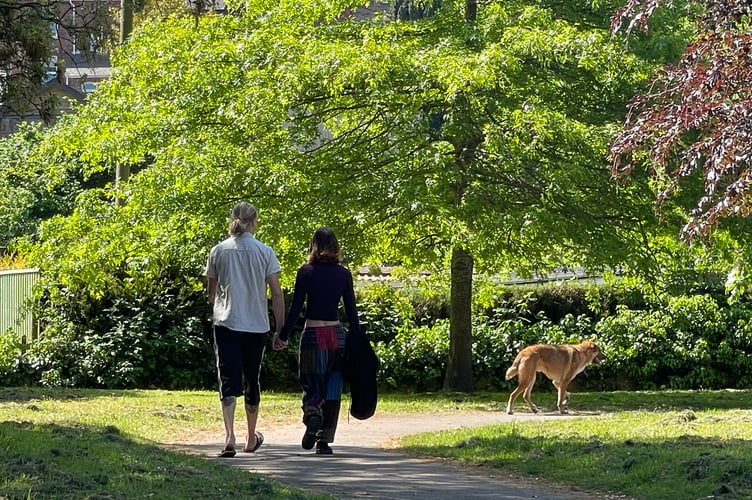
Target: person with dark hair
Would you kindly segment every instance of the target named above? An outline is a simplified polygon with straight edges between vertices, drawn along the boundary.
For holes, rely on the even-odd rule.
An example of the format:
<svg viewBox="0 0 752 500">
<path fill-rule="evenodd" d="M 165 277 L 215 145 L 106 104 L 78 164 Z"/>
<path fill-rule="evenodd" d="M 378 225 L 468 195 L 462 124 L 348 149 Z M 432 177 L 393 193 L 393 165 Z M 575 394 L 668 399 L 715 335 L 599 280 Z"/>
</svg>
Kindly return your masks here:
<svg viewBox="0 0 752 500">
<path fill-rule="evenodd" d="M 290 309 L 285 323 L 279 333 L 274 335 L 273 346 L 276 351 L 284 348 L 305 304 L 305 324 L 299 347 L 299 381 L 303 390 L 302 400 L 303 422 L 306 428 L 301 444 L 304 449 L 309 450 L 316 446 L 316 454 L 329 455 L 333 453 L 330 445 L 334 440 L 340 409 L 343 384 L 342 364 L 347 332 L 339 320 L 339 303 L 343 303 L 349 327 L 349 335 L 361 333 L 357 312 L 351 272 L 341 265 L 340 246 L 334 233 L 329 227 L 322 227 L 316 230 L 310 243 L 307 263 L 298 268 Z"/>
<path fill-rule="evenodd" d="M 259 375 L 268 333 L 270 329 L 267 294 L 267 286 L 270 291 L 277 335 L 284 319 L 284 296 L 279 282 L 280 266 L 276 255 L 272 248 L 257 240 L 254 235 L 257 227 L 257 209 L 247 202 L 240 202 L 232 208 L 228 231 L 229 237 L 212 248 L 207 261 L 208 297 L 213 309 L 213 325 L 214 345 L 219 381 L 219 393 L 226 434 L 224 448 L 218 456 L 228 458 L 236 455 L 235 444 L 234 418 L 237 397 L 243 396 L 248 429 L 244 452 L 255 452 L 263 443 L 264 435 L 256 430 L 260 397 Z"/>
</svg>

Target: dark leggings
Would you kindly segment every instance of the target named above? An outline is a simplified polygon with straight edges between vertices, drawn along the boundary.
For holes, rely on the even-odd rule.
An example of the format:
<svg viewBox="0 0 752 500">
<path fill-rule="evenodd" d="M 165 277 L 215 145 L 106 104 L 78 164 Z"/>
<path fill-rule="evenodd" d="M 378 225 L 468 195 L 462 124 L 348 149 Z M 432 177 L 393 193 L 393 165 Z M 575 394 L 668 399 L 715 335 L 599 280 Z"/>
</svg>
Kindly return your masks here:
<svg viewBox="0 0 752 500">
<path fill-rule="evenodd" d="M 220 325 L 214 325 L 214 347 L 216 356 L 220 398 L 244 396 L 244 405 L 258 405 L 260 401 L 260 385 L 259 380 L 261 365 L 263 359 L 267 334 L 263 333 L 240 332 L 232 330 Z"/>
</svg>

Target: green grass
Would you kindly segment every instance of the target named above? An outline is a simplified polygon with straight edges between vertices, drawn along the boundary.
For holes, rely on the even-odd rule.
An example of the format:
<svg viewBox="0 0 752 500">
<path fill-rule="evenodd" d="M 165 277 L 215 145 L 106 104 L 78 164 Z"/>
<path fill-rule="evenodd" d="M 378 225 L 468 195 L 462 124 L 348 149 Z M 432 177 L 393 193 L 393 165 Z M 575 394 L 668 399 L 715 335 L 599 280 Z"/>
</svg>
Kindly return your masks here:
<svg viewBox="0 0 752 500">
<path fill-rule="evenodd" d="M 419 435 L 403 439 L 404 451 L 414 455 L 439 456 L 500 469 L 505 473 L 525 474 L 561 484 L 648 499 L 752 498 L 752 391 L 664 391 L 654 392 L 573 393 L 572 412 L 593 415 L 585 419 L 554 418 Z M 218 398 L 214 391 L 118 391 L 27 388 L 0 389 L 0 499 L 86 498 L 96 499 L 155 498 L 217 499 L 229 497 L 254 498 L 322 498 L 214 461 L 173 451 L 167 446 L 198 432 L 223 434 Z M 508 393 L 438 394 L 381 394 L 378 412 L 392 414 L 479 411 L 503 411 Z M 262 398 L 262 425 L 299 422 L 299 393 L 263 393 Z M 556 395 L 537 391 L 533 397 L 543 410 L 552 412 Z M 517 412 L 528 411 L 520 404 Z"/>
<path fill-rule="evenodd" d="M 300 491 L 264 477 L 195 456 L 174 452 L 163 446 L 194 432 L 215 430 L 219 439 L 223 434 L 218 398 L 215 392 L 117 391 L 13 388 L 0 390 L 0 499 L 121 499 L 144 498 L 199 499 L 252 498 L 267 499 L 304 499 L 327 498 Z M 285 420 L 297 414 L 293 396 L 266 393 L 264 397 L 265 409 L 274 419 Z"/>
<path fill-rule="evenodd" d="M 664 392 L 575 394 L 577 411 L 600 413 L 585 419 L 554 418 L 543 421 L 521 421 L 478 428 L 409 436 L 402 441 L 405 450 L 414 455 L 443 457 L 502 470 L 546 479 L 560 484 L 654 500 L 681 500 L 705 498 L 752 498 L 752 391 L 672 391 Z M 551 412 L 555 396 L 543 394 L 536 399 L 551 399 Z"/>
</svg>

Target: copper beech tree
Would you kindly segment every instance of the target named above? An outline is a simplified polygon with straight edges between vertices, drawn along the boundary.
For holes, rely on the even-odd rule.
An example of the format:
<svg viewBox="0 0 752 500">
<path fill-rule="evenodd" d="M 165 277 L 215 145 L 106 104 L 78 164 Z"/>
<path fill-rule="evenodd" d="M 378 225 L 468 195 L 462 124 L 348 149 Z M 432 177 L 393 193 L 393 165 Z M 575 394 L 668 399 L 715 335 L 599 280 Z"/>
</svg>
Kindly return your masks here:
<svg viewBox="0 0 752 500">
<path fill-rule="evenodd" d="M 620 176 L 631 173 L 638 165 L 647 165 L 660 184 L 658 202 L 663 205 L 691 177 L 701 176 L 705 185 L 680 234 L 686 240 L 708 240 L 711 230 L 728 217 L 749 215 L 752 205 L 750 197 L 752 137 L 752 2 L 746 0 L 704 0 L 691 3 L 684 8 L 697 10 L 696 36 L 677 63 L 666 66 L 655 75 L 645 91 L 632 99 L 623 127 L 613 140 L 610 149 L 613 174 Z M 670 6 L 670 0 L 630 0 L 614 15 L 611 32 L 647 31 L 649 19 L 661 8 Z"/>
</svg>

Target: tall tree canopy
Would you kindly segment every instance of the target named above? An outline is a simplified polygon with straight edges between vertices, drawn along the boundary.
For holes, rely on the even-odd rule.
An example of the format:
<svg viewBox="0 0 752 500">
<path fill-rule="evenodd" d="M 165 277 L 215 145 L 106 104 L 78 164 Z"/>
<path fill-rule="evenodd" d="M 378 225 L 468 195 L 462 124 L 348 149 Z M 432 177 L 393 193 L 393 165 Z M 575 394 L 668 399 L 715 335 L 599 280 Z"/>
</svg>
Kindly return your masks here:
<svg viewBox="0 0 752 500">
<path fill-rule="evenodd" d="M 399 23 L 386 18 L 358 20 L 350 1 L 245 1 L 239 16 L 207 16 L 199 21 L 176 18 L 143 26 L 116 56 L 114 76 L 77 115 L 61 123 L 40 153 L 48 157 L 73 155 L 87 164 L 90 172 L 111 171 L 118 161 L 133 164 L 135 173 L 118 194 L 126 203 L 113 206 L 111 191 L 91 191 L 81 198 L 73 216 L 53 222 L 39 253 L 46 268 L 61 284 L 111 290 L 145 280 L 170 264 L 199 279 L 207 248 L 223 236 L 228 207 L 240 197 L 260 206 L 259 236 L 279 250 L 289 283 L 316 225 L 333 226 L 352 262 L 397 263 L 413 267 L 452 268 L 452 350 L 447 377 L 447 389 L 472 389 L 470 296 L 473 271 L 536 270 L 562 265 L 609 266 L 647 264 L 654 219 L 646 181 L 618 187 L 611 180 L 606 158 L 607 146 L 631 94 L 655 68 L 611 39 L 607 29 L 611 11 L 590 1 L 511 1 L 483 3 L 475 20 L 465 21 L 464 2 L 446 2 L 430 18 Z"/>
<path fill-rule="evenodd" d="M 697 13 L 696 36 L 677 63 L 667 66 L 655 75 L 645 92 L 637 96 L 630 104 L 630 111 L 622 129 L 615 137 L 610 149 L 614 173 L 618 175 L 631 174 L 638 165 L 647 166 L 659 184 L 658 200 L 663 206 L 671 199 L 681 198 L 694 204 L 681 234 L 686 241 L 701 240 L 709 243 L 712 230 L 718 240 L 719 230 L 728 231 L 738 240 L 738 266 L 729 283 L 738 292 L 749 280 L 750 222 L 747 218 L 752 207 L 750 195 L 752 147 L 752 56 L 751 2 L 744 0 L 692 1 L 684 7 Z M 650 18 L 659 14 L 669 3 L 662 0 L 637 1 L 631 0 L 619 10 L 613 21 L 614 32 L 648 31 Z M 694 188 L 699 180 L 701 188 Z"/>
<path fill-rule="evenodd" d="M 637 96 L 630 104 L 630 112 L 623 128 L 616 137 L 611 148 L 614 173 L 630 173 L 638 163 L 647 163 L 664 185 L 659 200 L 664 200 L 676 192 L 682 180 L 700 175 L 704 178 L 704 190 L 683 230 L 684 238 L 705 237 L 724 217 L 749 215 L 751 206 L 749 193 L 752 174 L 749 163 L 752 158 L 752 56 L 751 2 L 742 0 L 692 1 L 689 7 L 699 11 L 696 38 L 677 63 L 666 67 L 652 78 L 648 91 Z M 643 2 L 633 0 L 623 7 L 614 19 L 614 29 L 647 29 L 649 17 L 665 2 L 654 0 Z"/>
</svg>

